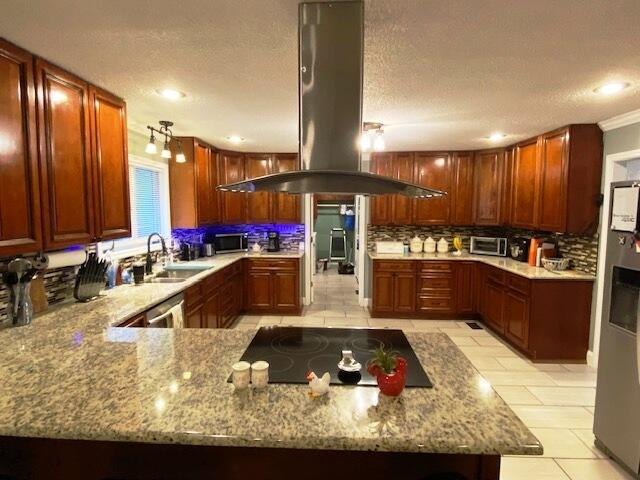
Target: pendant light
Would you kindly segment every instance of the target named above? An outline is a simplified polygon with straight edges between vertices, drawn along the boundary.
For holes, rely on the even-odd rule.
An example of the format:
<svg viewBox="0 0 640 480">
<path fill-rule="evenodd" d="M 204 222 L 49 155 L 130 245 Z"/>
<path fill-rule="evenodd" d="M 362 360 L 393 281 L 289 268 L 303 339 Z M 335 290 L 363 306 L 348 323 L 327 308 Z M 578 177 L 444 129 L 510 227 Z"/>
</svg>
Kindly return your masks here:
<svg viewBox="0 0 640 480">
<path fill-rule="evenodd" d="M 367 152 L 373 150 L 377 152 L 384 151 L 386 147 L 384 137 L 383 124 L 376 122 L 364 122 L 360 139 L 360 147 L 362 152 Z"/>
<path fill-rule="evenodd" d="M 165 140 L 164 144 L 163 149 L 161 152 L 161 157 L 166 159 L 170 159 L 171 157 L 171 152 L 169 149 L 169 141 L 167 136 L 165 136 Z"/>
<path fill-rule="evenodd" d="M 186 158 L 182 149 L 182 143 L 178 138 L 174 137 L 170 128 L 175 124 L 173 122 L 164 120 L 159 122 L 160 126 L 159 130 L 151 126 L 146 126 L 151 131 L 149 142 L 144 150 L 148 154 L 157 154 L 156 138 L 154 134 L 164 135 L 164 141 L 163 148 L 160 154 L 161 157 L 167 159 L 171 159 L 172 155 L 170 148 L 170 142 L 174 141 L 177 153 L 175 159 L 177 163 L 186 163 Z"/>
<path fill-rule="evenodd" d="M 152 130 L 149 142 L 146 146 L 145 151 L 145 153 L 150 154 L 156 154 L 157 152 L 157 148 L 155 142 L 155 137 Z"/>
<path fill-rule="evenodd" d="M 376 132 L 375 137 L 373 144 L 373 150 L 377 152 L 379 152 L 384 151 L 386 147 L 382 129 L 378 129 Z"/>
</svg>

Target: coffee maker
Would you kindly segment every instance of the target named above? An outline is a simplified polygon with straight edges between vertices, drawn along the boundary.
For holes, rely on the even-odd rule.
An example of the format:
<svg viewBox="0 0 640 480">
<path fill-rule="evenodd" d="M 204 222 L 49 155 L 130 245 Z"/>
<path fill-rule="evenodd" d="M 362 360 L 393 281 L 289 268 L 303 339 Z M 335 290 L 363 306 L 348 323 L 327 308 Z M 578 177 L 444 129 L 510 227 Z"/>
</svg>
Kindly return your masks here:
<svg viewBox="0 0 640 480">
<path fill-rule="evenodd" d="M 280 237 L 279 233 L 274 231 L 271 231 L 267 233 L 268 244 L 267 245 L 267 251 L 270 252 L 279 252 L 280 250 Z"/>
<path fill-rule="evenodd" d="M 530 240 L 525 238 L 513 238 L 510 242 L 510 249 L 511 257 L 516 260 L 523 262 L 527 262 L 529 253 Z"/>
</svg>

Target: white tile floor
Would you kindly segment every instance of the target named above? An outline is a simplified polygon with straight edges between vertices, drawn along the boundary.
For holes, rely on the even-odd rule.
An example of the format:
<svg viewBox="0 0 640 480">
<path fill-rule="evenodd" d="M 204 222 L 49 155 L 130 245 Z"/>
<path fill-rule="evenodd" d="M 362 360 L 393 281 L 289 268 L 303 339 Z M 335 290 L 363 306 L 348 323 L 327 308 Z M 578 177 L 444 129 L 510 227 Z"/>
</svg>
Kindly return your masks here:
<svg viewBox="0 0 640 480">
<path fill-rule="evenodd" d="M 486 330 L 472 330 L 464 321 L 440 320 L 372 319 L 365 308 L 358 306 L 355 278 L 351 276 L 341 276 L 330 271 L 314 278 L 315 304 L 304 309 L 301 317 L 261 316 L 244 316 L 236 323 L 235 328 L 254 329 L 262 325 L 321 326 L 340 326 L 369 327 L 441 332 L 448 334 L 505 401 L 541 441 L 545 450 L 544 457 L 504 457 L 502 461 L 501 480 L 624 480 L 632 478 L 594 446 L 592 430 L 596 375 L 595 370 L 585 365 L 545 364 L 533 364 Z"/>
</svg>

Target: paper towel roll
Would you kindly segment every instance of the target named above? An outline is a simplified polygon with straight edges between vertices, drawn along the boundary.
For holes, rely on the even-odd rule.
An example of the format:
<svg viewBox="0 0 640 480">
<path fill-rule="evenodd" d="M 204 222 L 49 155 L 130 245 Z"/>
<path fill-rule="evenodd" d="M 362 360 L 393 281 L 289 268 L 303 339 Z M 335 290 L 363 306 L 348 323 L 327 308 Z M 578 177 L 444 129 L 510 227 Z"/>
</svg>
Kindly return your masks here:
<svg viewBox="0 0 640 480">
<path fill-rule="evenodd" d="M 52 269 L 79 265 L 85 262 L 88 253 L 83 249 L 79 250 L 67 251 L 51 253 L 46 253 L 38 259 L 41 268 L 48 269 Z"/>
</svg>

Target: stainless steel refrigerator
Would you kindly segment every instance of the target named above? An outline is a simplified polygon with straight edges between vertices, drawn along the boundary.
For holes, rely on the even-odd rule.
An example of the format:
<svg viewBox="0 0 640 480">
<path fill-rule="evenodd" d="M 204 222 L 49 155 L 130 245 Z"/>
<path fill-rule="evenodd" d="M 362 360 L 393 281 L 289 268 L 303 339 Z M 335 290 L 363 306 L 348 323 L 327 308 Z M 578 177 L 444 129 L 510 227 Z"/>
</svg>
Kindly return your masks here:
<svg viewBox="0 0 640 480">
<path fill-rule="evenodd" d="M 610 216 L 601 233 L 608 236 L 606 259 L 603 267 L 605 274 L 604 282 L 605 293 L 603 307 L 594 426 L 596 444 L 638 478 L 640 467 L 640 366 L 638 338 L 640 315 L 640 227 L 638 220 L 639 182 L 627 181 L 612 183 Z"/>
</svg>

